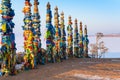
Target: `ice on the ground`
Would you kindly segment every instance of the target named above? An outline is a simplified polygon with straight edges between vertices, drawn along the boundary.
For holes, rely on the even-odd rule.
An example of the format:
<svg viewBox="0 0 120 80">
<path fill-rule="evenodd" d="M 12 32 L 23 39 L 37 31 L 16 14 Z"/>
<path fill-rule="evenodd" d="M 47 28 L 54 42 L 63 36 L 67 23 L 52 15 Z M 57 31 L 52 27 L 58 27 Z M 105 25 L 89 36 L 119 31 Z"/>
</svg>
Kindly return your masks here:
<svg viewBox="0 0 120 80">
<path fill-rule="evenodd" d="M 91 75 L 79 74 L 75 74 L 74 77 L 82 78 L 88 80 L 120 80 L 120 78 L 118 79 L 119 78 L 115 79 L 112 79 L 108 77 L 103 77 L 96 75 Z"/>
<path fill-rule="evenodd" d="M 20 70 L 24 65 L 24 63 L 20 64 L 16 64 L 15 68 L 18 70 Z"/>
</svg>

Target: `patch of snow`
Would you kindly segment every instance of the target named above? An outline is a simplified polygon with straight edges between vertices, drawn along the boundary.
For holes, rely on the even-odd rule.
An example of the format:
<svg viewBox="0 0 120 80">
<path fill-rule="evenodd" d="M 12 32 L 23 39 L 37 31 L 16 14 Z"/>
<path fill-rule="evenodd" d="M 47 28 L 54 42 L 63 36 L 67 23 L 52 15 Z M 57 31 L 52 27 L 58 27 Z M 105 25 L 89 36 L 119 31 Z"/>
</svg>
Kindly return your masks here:
<svg viewBox="0 0 120 80">
<path fill-rule="evenodd" d="M 101 63 L 99 62 L 79 62 L 82 63 Z"/>
<path fill-rule="evenodd" d="M 120 60 L 111 60 L 114 62 L 115 61 L 116 62 L 120 62 Z"/>
<path fill-rule="evenodd" d="M 101 77 L 97 75 L 93 75 L 95 76 L 91 75 L 79 74 L 75 74 L 74 77 L 83 78 L 83 79 L 92 80 L 120 80 L 120 78 L 118 79 L 119 78 L 116 79 L 112 79 L 108 77 Z"/>
<path fill-rule="evenodd" d="M 16 64 L 15 68 L 18 70 L 20 70 L 24 65 L 24 63 L 20 64 Z"/>
</svg>

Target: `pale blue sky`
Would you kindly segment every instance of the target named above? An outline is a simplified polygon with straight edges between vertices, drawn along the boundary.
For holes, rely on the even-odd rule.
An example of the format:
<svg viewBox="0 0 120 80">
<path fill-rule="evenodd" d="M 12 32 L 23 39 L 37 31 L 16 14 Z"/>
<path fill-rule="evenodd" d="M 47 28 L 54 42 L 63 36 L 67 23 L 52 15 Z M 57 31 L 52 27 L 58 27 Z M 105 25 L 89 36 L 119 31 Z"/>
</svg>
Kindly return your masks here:
<svg viewBox="0 0 120 80">
<path fill-rule="evenodd" d="M 39 7 L 39 11 L 41 16 L 41 31 L 43 33 L 42 36 L 42 43 L 46 44 L 43 38 L 44 33 L 42 31 L 45 30 L 46 8 L 47 1 L 48 2 L 50 2 L 51 6 L 52 14 L 54 14 L 54 7 L 57 6 L 58 6 L 60 14 L 63 10 L 65 14 L 65 23 L 67 27 L 68 17 L 70 14 L 72 17 L 73 22 L 76 17 L 80 23 L 80 21 L 82 21 L 84 26 L 86 24 L 88 27 L 88 34 L 94 34 L 98 32 L 109 33 L 120 33 L 120 0 L 38 0 L 40 3 Z M 23 31 L 21 26 L 25 24 L 23 24 L 24 13 L 23 15 L 22 10 L 24 6 L 24 1 L 26 0 L 11 0 L 12 4 L 12 7 L 15 11 L 15 16 L 13 20 L 15 24 L 15 27 L 14 31 L 16 35 L 16 40 L 18 51 L 24 50 L 20 47 L 23 46 Z M 35 0 L 31 0 L 32 5 L 33 3 L 33 1 Z M 33 10 L 33 5 L 32 8 Z M 44 45 L 43 47 L 45 47 Z"/>
<path fill-rule="evenodd" d="M 70 14 L 72 16 L 72 20 L 74 20 L 76 17 L 78 20 L 79 21 L 83 21 L 83 24 L 87 24 L 88 26 L 88 31 L 89 29 L 88 33 L 91 34 L 93 34 L 97 32 L 112 33 L 116 32 L 116 33 L 118 32 L 119 34 L 120 27 L 119 29 L 120 25 L 120 0 L 39 0 L 40 3 L 39 8 L 40 13 L 41 17 L 41 21 L 42 27 L 45 26 L 45 21 L 46 9 L 46 5 L 48 1 L 51 3 L 51 8 L 53 12 L 51 13 L 54 13 L 54 7 L 57 5 L 59 9 L 59 12 L 64 11 L 65 15 L 66 25 L 67 23 L 67 19 Z M 13 4 L 12 6 L 15 11 L 16 15 L 14 19 L 14 21 L 16 25 L 17 28 L 18 26 L 20 30 L 22 24 L 22 20 L 24 16 L 23 12 L 22 14 L 22 9 L 24 6 L 24 0 L 12 0 L 12 4 Z M 31 0 L 31 2 L 32 4 L 34 0 Z"/>
</svg>

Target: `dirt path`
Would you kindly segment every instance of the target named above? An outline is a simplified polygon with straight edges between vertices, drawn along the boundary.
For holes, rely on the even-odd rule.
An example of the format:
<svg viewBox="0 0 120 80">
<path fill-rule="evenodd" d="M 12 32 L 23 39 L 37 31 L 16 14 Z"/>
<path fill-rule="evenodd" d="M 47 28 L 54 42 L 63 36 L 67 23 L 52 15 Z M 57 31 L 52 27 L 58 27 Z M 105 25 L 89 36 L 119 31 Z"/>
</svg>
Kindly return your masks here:
<svg viewBox="0 0 120 80">
<path fill-rule="evenodd" d="M 120 59 L 68 59 L 70 60 L 66 60 L 60 63 L 48 63 L 50 64 L 42 65 L 38 66 L 38 69 L 31 70 L 22 72 L 16 75 L 16 76 L 0 77 L 0 80 L 120 80 Z"/>
</svg>

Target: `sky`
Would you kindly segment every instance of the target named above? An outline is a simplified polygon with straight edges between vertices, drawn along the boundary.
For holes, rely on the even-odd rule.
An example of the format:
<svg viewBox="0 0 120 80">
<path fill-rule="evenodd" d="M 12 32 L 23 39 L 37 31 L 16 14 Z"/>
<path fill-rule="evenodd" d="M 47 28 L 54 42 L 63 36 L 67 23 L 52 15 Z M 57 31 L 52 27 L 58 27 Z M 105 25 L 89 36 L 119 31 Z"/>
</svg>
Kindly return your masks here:
<svg viewBox="0 0 120 80">
<path fill-rule="evenodd" d="M 68 20 L 68 16 L 71 15 L 72 17 L 73 25 L 74 27 L 74 21 L 76 17 L 78 20 L 78 22 L 82 21 L 83 23 L 83 25 L 87 25 L 88 30 L 88 34 L 91 35 L 96 34 L 98 32 L 103 32 L 104 34 L 115 33 L 120 33 L 120 14 L 120 0 L 38 0 L 40 3 L 39 7 L 39 11 L 41 18 L 41 29 L 42 35 L 41 37 L 43 45 L 45 44 L 44 38 L 44 34 L 46 29 L 45 28 L 46 10 L 46 6 L 47 2 L 50 2 L 51 5 L 52 15 L 54 14 L 54 10 L 55 6 L 58 6 L 59 12 L 60 14 L 63 11 L 65 14 L 65 24 L 67 27 Z M 15 24 L 14 32 L 16 36 L 16 41 L 18 50 L 16 51 L 20 51 L 23 50 L 23 31 L 21 26 L 25 25 L 24 24 L 23 22 L 24 14 L 23 15 L 22 10 L 24 6 L 24 1 L 26 0 L 11 0 L 12 4 L 12 9 L 16 10 L 15 11 L 15 16 L 13 20 L 13 21 Z M 35 0 L 31 0 L 32 5 L 33 3 L 33 1 Z M 32 7 L 32 13 L 33 11 L 33 5 Z M 46 46 L 41 46 L 44 47 Z M 1 3 L 2 0 L 0 2 Z M 79 26 L 79 23 L 78 24 Z"/>
</svg>

